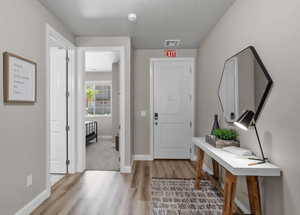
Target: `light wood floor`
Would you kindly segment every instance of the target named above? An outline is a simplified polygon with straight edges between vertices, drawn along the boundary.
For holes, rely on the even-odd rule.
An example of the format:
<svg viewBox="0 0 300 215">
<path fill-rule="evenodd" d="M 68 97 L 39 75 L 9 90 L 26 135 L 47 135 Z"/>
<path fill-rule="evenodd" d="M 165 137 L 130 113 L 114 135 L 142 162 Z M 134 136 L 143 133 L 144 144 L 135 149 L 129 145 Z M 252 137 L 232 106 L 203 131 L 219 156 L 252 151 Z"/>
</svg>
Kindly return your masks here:
<svg viewBox="0 0 300 215">
<path fill-rule="evenodd" d="M 66 177 L 53 187 L 51 197 L 32 213 L 32 215 L 150 215 L 150 185 L 152 177 L 163 178 L 194 178 L 195 171 L 191 162 L 183 160 L 179 161 L 169 160 L 158 160 L 154 161 L 138 161 L 134 163 L 134 167 L 133 174 L 121 174 L 117 172 L 110 172 L 88 171 L 82 174 L 70 175 Z"/>
</svg>

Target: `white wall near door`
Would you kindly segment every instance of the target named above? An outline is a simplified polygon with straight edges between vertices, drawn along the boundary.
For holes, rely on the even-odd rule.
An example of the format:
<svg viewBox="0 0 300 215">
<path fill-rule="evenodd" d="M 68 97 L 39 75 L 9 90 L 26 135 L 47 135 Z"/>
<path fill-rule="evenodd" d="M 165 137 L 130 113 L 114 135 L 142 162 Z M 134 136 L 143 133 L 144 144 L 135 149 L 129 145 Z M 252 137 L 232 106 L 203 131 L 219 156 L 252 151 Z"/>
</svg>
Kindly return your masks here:
<svg viewBox="0 0 300 215">
<path fill-rule="evenodd" d="M 191 141 L 193 133 L 193 122 L 194 100 L 193 96 L 194 88 L 194 63 L 193 59 L 176 58 L 178 59 L 151 59 L 151 116 L 151 140 L 153 149 L 152 149 L 154 158 L 167 159 L 189 159 L 191 156 Z M 156 112 L 158 116 L 156 120 L 155 116 Z"/>
<path fill-rule="evenodd" d="M 120 77 L 119 79 L 120 73 L 120 66 L 118 61 L 117 63 L 113 63 L 112 68 L 112 135 L 113 137 L 117 135 L 119 132 L 120 121 L 119 117 L 120 113 Z"/>
</svg>

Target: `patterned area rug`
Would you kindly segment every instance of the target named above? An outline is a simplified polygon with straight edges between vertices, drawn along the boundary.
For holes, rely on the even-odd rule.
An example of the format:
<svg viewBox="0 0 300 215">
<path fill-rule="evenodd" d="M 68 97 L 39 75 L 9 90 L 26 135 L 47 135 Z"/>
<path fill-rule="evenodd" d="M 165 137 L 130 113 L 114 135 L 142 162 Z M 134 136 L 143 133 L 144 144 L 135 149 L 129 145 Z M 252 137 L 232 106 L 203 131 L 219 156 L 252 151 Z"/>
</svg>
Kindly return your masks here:
<svg viewBox="0 0 300 215">
<path fill-rule="evenodd" d="M 211 182 L 204 180 L 201 181 L 201 190 L 194 190 L 194 180 L 170 179 L 156 179 L 152 178 L 152 207 L 153 215 L 221 215 L 223 206 L 223 198 L 220 192 L 212 186 Z"/>
</svg>

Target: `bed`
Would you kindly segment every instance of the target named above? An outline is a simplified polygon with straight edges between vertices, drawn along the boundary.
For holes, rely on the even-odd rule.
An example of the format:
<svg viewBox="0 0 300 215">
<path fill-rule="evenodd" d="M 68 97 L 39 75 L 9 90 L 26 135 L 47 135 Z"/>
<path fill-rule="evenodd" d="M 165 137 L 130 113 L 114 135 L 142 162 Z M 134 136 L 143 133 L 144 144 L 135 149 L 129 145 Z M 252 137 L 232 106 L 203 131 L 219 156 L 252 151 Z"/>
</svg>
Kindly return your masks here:
<svg viewBox="0 0 300 215">
<path fill-rule="evenodd" d="M 98 140 L 98 125 L 97 121 L 85 121 L 86 137 L 86 144 L 92 143 L 90 142 L 94 140 L 97 142 Z"/>
</svg>

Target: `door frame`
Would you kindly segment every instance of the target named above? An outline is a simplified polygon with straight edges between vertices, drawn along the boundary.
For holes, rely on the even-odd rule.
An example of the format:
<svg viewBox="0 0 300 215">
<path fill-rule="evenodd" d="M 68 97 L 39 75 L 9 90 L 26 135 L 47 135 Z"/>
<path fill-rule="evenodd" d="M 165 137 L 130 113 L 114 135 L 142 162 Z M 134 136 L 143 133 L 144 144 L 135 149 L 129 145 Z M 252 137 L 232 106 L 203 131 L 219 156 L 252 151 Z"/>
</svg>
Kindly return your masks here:
<svg viewBox="0 0 300 215">
<path fill-rule="evenodd" d="M 150 154 L 152 161 L 154 158 L 154 123 L 153 119 L 154 111 L 154 92 L 153 94 L 154 86 L 154 76 L 153 78 L 154 72 L 154 63 L 159 62 L 170 62 L 183 61 L 189 63 L 191 67 L 192 77 L 192 129 L 192 136 L 194 136 L 195 132 L 195 120 L 194 116 L 195 108 L 195 58 L 193 57 L 180 57 L 176 58 L 150 58 Z M 190 158 L 192 158 L 194 153 L 194 149 L 192 146 L 192 140 L 191 138 L 190 147 L 191 151 L 190 152 Z"/>
<path fill-rule="evenodd" d="M 51 135 L 50 128 L 51 130 L 50 119 L 50 93 L 51 89 L 50 80 L 50 49 L 53 44 L 59 45 L 61 47 L 68 49 L 69 53 L 69 60 L 68 77 L 69 89 L 70 97 L 69 95 L 68 115 L 68 119 L 70 128 L 68 138 L 68 158 L 70 162 L 69 169 L 69 173 L 75 173 L 75 127 L 76 129 L 75 122 L 75 73 L 76 49 L 75 45 L 70 42 L 66 38 L 56 31 L 53 27 L 46 23 L 46 69 L 46 96 L 45 94 L 46 102 L 46 163 L 46 183 L 47 189 L 51 190 L 50 173 L 50 146 L 51 142 L 50 139 Z"/>
<path fill-rule="evenodd" d="M 104 52 L 111 51 L 118 51 L 120 54 L 120 68 L 119 66 L 120 76 L 119 82 L 120 90 L 120 107 L 119 111 L 120 121 L 120 139 L 119 143 L 120 147 L 120 173 L 128 173 L 132 171 L 126 166 L 125 161 L 126 145 L 131 144 L 126 141 L 126 136 L 125 129 L 127 122 L 125 117 L 127 113 L 126 112 L 126 73 L 126 52 L 125 54 L 126 46 L 100 46 L 98 47 L 78 47 L 77 50 L 78 55 L 77 57 L 78 61 L 77 70 L 77 150 L 77 171 L 82 172 L 86 170 L 86 155 L 84 119 L 85 117 L 84 111 L 85 107 L 84 79 L 85 81 L 84 71 L 84 67 L 85 63 L 84 58 L 84 52 L 89 51 L 100 51 Z"/>
</svg>

